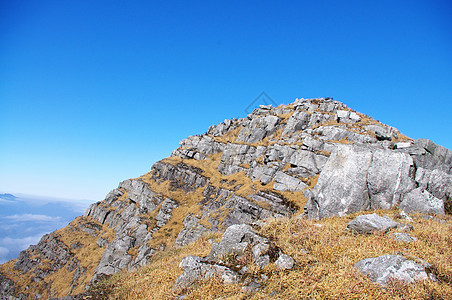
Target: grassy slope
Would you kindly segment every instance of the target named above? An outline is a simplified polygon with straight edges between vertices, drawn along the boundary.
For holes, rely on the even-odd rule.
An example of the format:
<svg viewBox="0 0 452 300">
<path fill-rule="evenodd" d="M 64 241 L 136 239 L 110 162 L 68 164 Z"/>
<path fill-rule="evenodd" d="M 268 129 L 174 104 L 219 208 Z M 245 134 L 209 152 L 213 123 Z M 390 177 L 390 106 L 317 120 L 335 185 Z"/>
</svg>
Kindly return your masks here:
<svg viewBox="0 0 452 300">
<path fill-rule="evenodd" d="M 452 238 L 452 216 L 446 216 L 427 220 L 416 216 L 412 224 L 415 229 L 410 234 L 419 240 L 408 244 L 399 242 L 390 237 L 390 233 L 385 234 L 357 235 L 343 229 L 357 214 L 349 216 L 329 218 L 319 221 L 300 219 L 295 217 L 288 219 L 268 220 L 268 224 L 261 229 L 261 233 L 269 238 L 286 253 L 292 256 L 296 262 L 294 269 L 287 271 L 278 271 L 272 264 L 261 270 L 255 266 L 252 260 L 248 259 L 249 272 L 248 276 L 259 279 L 263 274 L 269 278 L 263 285 L 262 290 L 254 294 L 242 291 L 243 284 L 223 285 L 217 280 L 197 283 L 189 291 L 172 290 L 172 284 L 183 271 L 178 266 L 181 259 L 188 255 L 206 255 L 210 249 L 209 239 L 214 238 L 218 240 L 219 234 L 206 236 L 192 244 L 185 247 L 162 252 L 152 258 L 150 264 L 135 272 L 123 272 L 103 284 L 111 288 L 111 299 L 168 299 L 180 293 L 187 293 L 187 299 L 266 299 L 272 296 L 281 299 L 298 299 L 302 298 L 331 299 L 452 299 L 452 256 L 451 252 Z M 439 278 L 438 282 L 419 282 L 410 286 L 393 280 L 386 289 L 382 289 L 353 268 L 353 264 L 362 259 L 387 254 L 401 254 L 413 259 L 418 258 L 424 259 L 434 266 L 435 275 Z M 377 211 L 378 214 L 396 218 L 397 211 Z"/>
</svg>

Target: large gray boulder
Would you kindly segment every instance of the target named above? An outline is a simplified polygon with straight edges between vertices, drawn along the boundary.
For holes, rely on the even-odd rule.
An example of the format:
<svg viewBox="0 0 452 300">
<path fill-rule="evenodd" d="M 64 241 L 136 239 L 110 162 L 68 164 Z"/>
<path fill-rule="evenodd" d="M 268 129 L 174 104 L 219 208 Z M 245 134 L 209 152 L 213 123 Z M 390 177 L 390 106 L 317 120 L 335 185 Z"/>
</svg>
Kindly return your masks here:
<svg viewBox="0 0 452 300">
<path fill-rule="evenodd" d="M 352 221 L 348 223 L 346 229 L 351 230 L 360 233 L 387 232 L 388 230 L 393 229 L 398 227 L 399 223 L 392 220 L 388 216 L 382 217 L 374 213 L 372 214 L 362 215 L 358 216 Z"/>
<path fill-rule="evenodd" d="M 367 189 L 367 172 L 371 163 L 372 154 L 366 146 L 358 147 L 342 145 L 334 152 L 333 152 L 325 165 L 316 185 L 313 191 L 313 195 L 308 200 L 305 209 L 309 218 L 322 218 L 335 215 L 344 215 L 350 213 L 356 212 L 370 208 L 370 201 Z"/>
<path fill-rule="evenodd" d="M 360 211 L 379 208 L 388 209 L 399 204 L 405 194 L 414 189 L 416 185 L 412 177 L 413 167 L 413 161 L 408 154 L 395 152 L 375 146 L 360 144 L 338 145 L 335 151 L 331 154 L 320 175 L 317 184 L 313 190 L 312 194 L 306 205 L 305 210 L 309 218 L 322 218 L 337 215 L 341 216 Z"/>
<path fill-rule="evenodd" d="M 424 266 L 420 265 L 413 261 L 398 255 L 385 255 L 377 257 L 364 259 L 358 262 L 353 266 L 369 277 L 372 281 L 384 286 L 386 285 L 391 278 L 404 281 L 408 283 L 411 283 L 418 280 L 427 280 L 429 277 Z"/>
</svg>

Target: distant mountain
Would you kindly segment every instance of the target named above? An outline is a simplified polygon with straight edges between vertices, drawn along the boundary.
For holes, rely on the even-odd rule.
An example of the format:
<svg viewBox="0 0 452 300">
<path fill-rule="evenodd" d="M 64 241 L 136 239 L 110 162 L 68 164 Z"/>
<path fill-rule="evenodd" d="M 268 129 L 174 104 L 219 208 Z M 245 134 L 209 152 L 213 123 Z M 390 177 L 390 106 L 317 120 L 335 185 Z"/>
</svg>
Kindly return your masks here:
<svg viewBox="0 0 452 300">
<path fill-rule="evenodd" d="M 412 298 L 416 294 L 421 299 L 451 299 L 452 268 L 450 264 L 452 212 L 452 151 L 425 139 L 411 140 L 394 128 L 349 108 L 344 104 L 329 98 L 299 99 L 288 105 L 261 105 L 245 118 L 227 120 L 211 127 L 204 134 L 188 136 L 170 156 L 155 163 L 149 173 L 122 182 L 101 201 L 91 205 L 82 217 L 77 218 L 64 228 L 46 235 L 37 244 L 22 252 L 17 259 L 0 266 L 0 285 L 7 291 L 0 295 L 6 298 L 15 296 L 21 299 L 73 296 L 77 299 L 233 299 L 339 299 L 368 297 L 374 299 Z M 58 215 L 50 215 L 51 205 L 37 215 L 9 214 L 3 218 L 20 224 L 24 218 L 49 222 Z M 386 290 L 374 285 L 372 280 L 384 285 L 394 277 L 414 285 L 406 286 L 396 281 Z M 82 296 L 89 288 L 100 291 L 99 296 Z M 414 284 L 417 279 L 428 280 L 437 276 L 439 281 Z M 111 275 L 128 269 L 118 277 Z M 377 273 L 384 273 L 381 281 Z"/>
</svg>

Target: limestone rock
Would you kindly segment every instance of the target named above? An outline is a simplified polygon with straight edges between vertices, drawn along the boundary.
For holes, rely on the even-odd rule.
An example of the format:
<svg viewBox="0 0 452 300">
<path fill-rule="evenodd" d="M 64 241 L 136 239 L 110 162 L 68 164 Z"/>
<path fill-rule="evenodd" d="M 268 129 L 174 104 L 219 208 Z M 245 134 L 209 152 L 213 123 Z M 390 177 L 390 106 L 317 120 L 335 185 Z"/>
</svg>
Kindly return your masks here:
<svg viewBox="0 0 452 300">
<path fill-rule="evenodd" d="M 292 269 L 294 264 L 294 259 L 289 256 L 285 254 L 281 254 L 277 260 L 275 262 L 276 267 L 280 269 Z"/>
<path fill-rule="evenodd" d="M 202 225 L 198 223 L 199 220 L 200 219 L 190 214 L 183 220 L 184 227 L 179 233 L 175 242 L 175 244 L 179 246 L 183 246 L 191 243 L 195 241 L 201 237 L 203 233 L 207 231 L 207 229 Z"/>
<path fill-rule="evenodd" d="M 213 276 L 217 276 L 225 283 L 235 283 L 239 280 L 239 276 L 236 272 L 225 266 L 213 263 L 206 259 L 196 256 L 191 255 L 182 259 L 182 260 L 179 266 L 184 269 L 184 273 L 177 278 L 174 287 L 184 287 L 188 286 L 197 281 L 211 278 Z"/>
<path fill-rule="evenodd" d="M 287 201 L 283 196 L 270 191 L 263 192 L 262 190 L 257 193 L 251 195 L 248 197 L 255 201 L 259 201 L 268 203 L 272 207 L 272 211 L 273 211 L 284 216 L 288 216 L 289 217 L 293 215 L 297 208 L 293 203 Z"/>
<path fill-rule="evenodd" d="M 409 213 L 412 212 L 418 212 L 430 214 L 445 214 L 444 207 L 444 201 L 439 199 L 435 197 L 427 191 L 419 188 L 413 190 L 405 195 L 402 202 L 400 203 L 399 208 Z"/>
<path fill-rule="evenodd" d="M 399 224 L 388 217 L 381 217 L 374 213 L 372 214 L 362 215 L 358 216 L 352 221 L 347 224 L 347 229 L 352 230 L 359 233 L 372 233 L 378 231 L 385 232 L 391 229 L 397 228 Z"/>
<path fill-rule="evenodd" d="M 398 241 L 403 242 L 409 243 L 418 239 L 414 237 L 413 237 L 408 234 L 404 232 L 400 233 L 395 233 L 391 234 L 391 237 Z"/>
<path fill-rule="evenodd" d="M 260 141 L 273 132 L 277 129 L 277 125 L 279 124 L 280 120 L 278 117 L 269 115 L 264 117 L 253 118 L 247 126 L 243 127 L 238 136 L 236 141 L 242 141 L 248 143 L 255 143 Z"/>
<path fill-rule="evenodd" d="M 381 285 L 386 285 L 391 278 L 402 280 L 408 283 L 411 283 L 418 280 L 428 280 L 429 278 L 424 266 L 418 264 L 399 255 L 385 255 L 378 257 L 365 259 L 358 262 L 353 266 L 366 275 L 373 281 Z"/>
<path fill-rule="evenodd" d="M 303 111 L 298 111 L 293 114 L 289 119 L 282 134 L 282 136 L 295 133 L 295 132 L 306 129 L 310 121 L 311 116 L 312 115 L 308 113 Z"/>
<path fill-rule="evenodd" d="M 225 255 L 234 254 L 240 255 L 244 253 L 245 249 L 249 246 L 251 247 L 255 245 L 255 244 L 268 242 L 266 239 L 258 235 L 253 231 L 251 226 L 246 224 L 236 224 L 228 227 L 219 243 L 213 243 L 211 251 L 208 257 L 213 259 L 214 258 L 220 258 Z"/>
<path fill-rule="evenodd" d="M 278 171 L 276 174 L 275 179 L 275 183 L 273 186 L 274 189 L 280 191 L 292 191 L 290 192 L 300 191 L 308 187 L 304 182 L 299 179 L 296 178 L 286 174 L 283 172 Z"/>
<path fill-rule="evenodd" d="M 337 146 L 336 150 L 332 153 L 324 167 L 305 209 L 309 218 L 321 218 L 336 215 L 340 216 L 358 211 L 381 208 L 388 209 L 399 204 L 403 196 L 415 187 L 415 183 L 412 177 L 412 160 L 407 154 L 394 152 L 390 150 L 364 145 L 355 144 Z"/>
</svg>

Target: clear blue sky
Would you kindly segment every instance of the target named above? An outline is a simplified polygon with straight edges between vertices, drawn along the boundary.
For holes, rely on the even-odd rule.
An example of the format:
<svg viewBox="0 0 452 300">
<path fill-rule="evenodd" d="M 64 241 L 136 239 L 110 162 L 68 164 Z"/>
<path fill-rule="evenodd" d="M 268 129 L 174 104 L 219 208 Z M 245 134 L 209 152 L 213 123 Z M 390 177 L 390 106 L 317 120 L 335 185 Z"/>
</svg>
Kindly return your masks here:
<svg viewBox="0 0 452 300">
<path fill-rule="evenodd" d="M 209 126 L 228 118 L 245 116 L 244 110 L 263 90 L 279 103 L 291 103 L 295 98 L 331 97 L 398 129 L 412 138 L 428 138 L 451 149 L 452 73 L 452 1 L 107 1 L 0 1 L 0 191 L 99 200 L 121 180 L 138 176 L 148 171 L 154 162 L 169 155 L 186 136 L 205 132 Z"/>
</svg>

